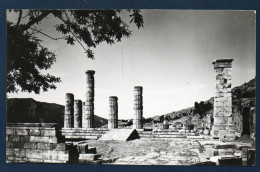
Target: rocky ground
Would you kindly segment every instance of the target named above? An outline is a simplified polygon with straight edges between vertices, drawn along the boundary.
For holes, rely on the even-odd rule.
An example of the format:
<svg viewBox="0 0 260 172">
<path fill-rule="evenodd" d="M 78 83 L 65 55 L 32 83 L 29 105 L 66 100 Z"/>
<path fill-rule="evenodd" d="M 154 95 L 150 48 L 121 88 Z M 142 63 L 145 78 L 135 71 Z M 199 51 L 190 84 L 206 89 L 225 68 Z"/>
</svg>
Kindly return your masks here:
<svg viewBox="0 0 260 172">
<path fill-rule="evenodd" d="M 114 159 L 114 162 L 111 164 L 124 164 L 147 165 L 190 165 L 195 164 L 200 162 L 199 152 L 201 151 L 200 145 L 196 140 L 188 139 L 137 139 L 130 141 L 125 142 L 123 141 L 107 141 L 91 140 L 87 142 L 90 146 L 96 147 L 98 154 L 102 154 L 102 158 L 107 158 Z"/>
</svg>

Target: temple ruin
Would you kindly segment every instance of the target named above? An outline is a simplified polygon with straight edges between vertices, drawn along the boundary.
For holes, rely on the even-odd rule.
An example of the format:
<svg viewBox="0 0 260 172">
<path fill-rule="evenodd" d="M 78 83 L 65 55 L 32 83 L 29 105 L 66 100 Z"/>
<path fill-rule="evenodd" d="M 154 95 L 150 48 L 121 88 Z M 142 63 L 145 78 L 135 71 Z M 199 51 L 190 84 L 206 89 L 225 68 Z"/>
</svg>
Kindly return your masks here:
<svg viewBox="0 0 260 172">
<path fill-rule="evenodd" d="M 212 165 L 249 165 L 253 165 L 255 161 L 255 139 L 253 140 L 252 144 L 242 144 L 231 142 L 238 136 L 242 134 L 252 135 L 252 138 L 255 138 L 255 110 L 251 105 L 250 99 L 244 98 L 242 105 L 242 116 L 232 112 L 232 104 L 231 75 L 232 59 L 218 59 L 213 62 L 215 74 L 215 90 L 213 116 L 209 114 L 206 115 L 207 124 L 204 131 L 197 132 L 196 120 L 191 110 L 186 119 L 177 119 L 173 123 L 169 123 L 166 115 L 163 117 L 161 126 L 149 128 L 144 125 L 143 112 L 143 86 L 134 86 L 134 101 L 132 126 L 125 126 L 122 128 L 118 128 L 118 96 L 109 96 L 108 126 L 96 127 L 94 120 L 94 101 L 95 97 L 94 90 L 95 83 L 94 78 L 95 71 L 91 70 L 86 70 L 86 90 L 85 94 L 86 98 L 84 102 L 78 99 L 74 100 L 74 95 L 68 92 L 65 96 L 64 127 L 60 128 L 55 124 L 10 124 L 7 128 L 7 162 L 40 162 L 71 163 L 86 163 L 113 162 L 110 160 L 102 160 L 101 155 L 97 153 L 96 147 L 92 147 L 88 145 L 87 140 L 109 141 L 112 140 L 127 141 L 133 139 L 145 138 L 162 139 L 176 139 L 175 144 L 189 143 L 193 147 L 196 141 L 199 145 L 202 152 L 197 151 L 196 156 L 200 154 L 199 158 L 201 163 L 209 163 Z M 180 155 L 192 154 L 183 147 L 180 151 Z M 20 154 L 14 154 L 14 150 L 19 150 Z M 22 153 L 26 150 L 26 155 Z M 244 155 L 242 151 L 247 151 Z M 181 124 L 179 127 L 176 123 Z"/>
</svg>

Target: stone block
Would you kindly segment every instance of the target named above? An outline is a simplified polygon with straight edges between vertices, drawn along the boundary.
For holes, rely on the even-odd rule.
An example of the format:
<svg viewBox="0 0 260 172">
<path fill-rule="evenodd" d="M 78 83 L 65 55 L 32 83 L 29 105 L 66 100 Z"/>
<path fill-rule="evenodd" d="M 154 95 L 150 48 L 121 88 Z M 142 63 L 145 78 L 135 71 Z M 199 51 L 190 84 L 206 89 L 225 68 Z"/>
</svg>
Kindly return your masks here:
<svg viewBox="0 0 260 172">
<path fill-rule="evenodd" d="M 8 159 L 6 160 L 13 161 L 14 161 L 14 157 L 8 157 L 10 156 L 6 157 Z"/>
<path fill-rule="evenodd" d="M 43 161 L 43 159 L 33 158 L 30 157 L 29 159 L 28 157 L 26 162 L 35 163 L 42 163 Z"/>
<path fill-rule="evenodd" d="M 90 147 L 88 148 L 86 153 L 96 154 L 97 153 L 96 148 L 97 147 Z"/>
<path fill-rule="evenodd" d="M 37 149 L 51 150 L 51 146 L 50 143 L 37 143 Z"/>
<path fill-rule="evenodd" d="M 242 158 L 236 157 L 222 157 L 224 158 L 220 158 L 219 161 L 219 165 L 222 166 L 242 166 Z"/>
<path fill-rule="evenodd" d="M 232 143 L 219 143 L 215 145 L 214 148 L 217 149 L 230 149 L 228 148 L 232 149 L 235 149 L 236 147 L 236 145 Z"/>
<path fill-rule="evenodd" d="M 247 156 L 247 165 L 251 166 L 255 166 L 255 153 L 256 155 L 255 149 L 248 149 Z"/>
<path fill-rule="evenodd" d="M 59 151 L 57 152 L 58 158 L 59 160 L 68 161 L 69 161 L 69 155 L 68 151 Z"/>
<path fill-rule="evenodd" d="M 205 153 L 207 159 L 212 158 L 210 157 L 218 155 L 218 153 L 217 149 L 211 148 L 206 148 Z"/>
<path fill-rule="evenodd" d="M 14 133 L 14 129 L 10 128 L 6 128 L 6 135 L 13 135 Z"/>
<path fill-rule="evenodd" d="M 43 155 L 43 150 L 39 149 L 26 149 L 26 156 L 29 158 L 42 159 Z"/>
<path fill-rule="evenodd" d="M 79 154 L 79 162 L 81 163 L 85 163 L 94 162 L 92 161 L 99 160 L 97 159 L 101 156 L 97 154 Z"/>
<path fill-rule="evenodd" d="M 39 129 L 30 129 L 29 134 L 29 135 L 34 136 L 40 136 L 41 134 L 41 130 Z"/>
<path fill-rule="evenodd" d="M 30 142 L 30 136 L 21 135 L 20 137 L 20 141 L 23 142 Z"/>
<path fill-rule="evenodd" d="M 38 136 L 30 136 L 30 142 L 34 142 L 47 143 L 57 143 L 57 138 L 56 137 L 52 137 Z"/>
<path fill-rule="evenodd" d="M 43 150 L 42 154 L 42 158 L 48 160 L 57 160 L 58 158 L 58 156 L 54 151 L 50 150 Z"/>
<path fill-rule="evenodd" d="M 25 143 L 26 142 L 10 142 L 10 148 L 23 148 Z"/>
<path fill-rule="evenodd" d="M 15 142 L 19 142 L 20 140 L 20 136 L 16 135 L 12 135 L 8 136 L 8 141 Z"/>
<path fill-rule="evenodd" d="M 11 148 L 6 148 L 6 156 L 14 157 L 12 156 L 14 156 L 14 150 Z"/>
<path fill-rule="evenodd" d="M 218 154 L 221 155 L 234 155 L 235 152 L 234 149 L 230 148 L 227 148 L 223 149 L 218 149 Z"/>
<path fill-rule="evenodd" d="M 83 144 L 79 144 L 77 148 L 78 149 L 78 153 L 83 154 L 83 153 L 87 153 L 88 149 L 88 144 L 84 143 Z"/>
<path fill-rule="evenodd" d="M 56 136 L 56 130 L 41 130 L 41 136 Z"/>
<path fill-rule="evenodd" d="M 29 149 L 36 149 L 37 147 L 37 143 L 30 142 L 26 142 L 24 145 L 24 148 Z"/>
<path fill-rule="evenodd" d="M 27 129 L 15 129 L 14 134 L 17 135 L 28 135 L 29 134 L 29 130 Z"/>
<path fill-rule="evenodd" d="M 43 163 L 66 163 L 68 161 L 57 160 L 53 160 L 43 159 Z"/>
</svg>

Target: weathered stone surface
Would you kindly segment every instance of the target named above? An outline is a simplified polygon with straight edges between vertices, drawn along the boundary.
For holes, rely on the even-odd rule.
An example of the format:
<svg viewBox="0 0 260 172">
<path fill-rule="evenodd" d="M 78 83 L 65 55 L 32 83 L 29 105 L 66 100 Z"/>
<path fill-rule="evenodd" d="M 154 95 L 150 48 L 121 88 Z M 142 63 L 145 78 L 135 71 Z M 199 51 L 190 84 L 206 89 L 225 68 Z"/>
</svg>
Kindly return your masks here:
<svg viewBox="0 0 260 172">
<path fill-rule="evenodd" d="M 96 147 L 90 147 L 88 148 L 86 153 L 96 154 L 97 152 Z"/>
<path fill-rule="evenodd" d="M 211 148 L 206 148 L 205 152 L 206 156 L 207 159 L 212 158 L 210 157 L 214 156 L 218 155 L 218 153 L 217 149 Z"/>
<path fill-rule="evenodd" d="M 67 93 L 65 97 L 65 108 L 64 123 L 64 128 L 70 128 L 74 127 L 74 123 L 73 125 L 74 121 L 73 119 L 74 115 L 74 95 L 71 93 Z"/>
<path fill-rule="evenodd" d="M 82 163 L 87 163 L 97 160 L 100 156 L 101 155 L 95 154 L 79 154 L 79 162 Z"/>
<path fill-rule="evenodd" d="M 225 158 L 220 158 L 219 161 L 219 165 L 222 166 L 242 166 L 242 158 L 236 157 L 223 157 Z"/>
<path fill-rule="evenodd" d="M 116 128 L 118 128 L 118 101 L 117 103 L 118 99 L 116 96 L 110 96 L 109 99 L 109 105 L 110 109 L 109 111 L 108 126 L 109 129 Z"/>
<path fill-rule="evenodd" d="M 88 150 L 88 144 L 84 143 L 76 145 L 78 146 L 78 151 L 80 154 L 85 153 L 89 153 L 87 152 Z"/>
<path fill-rule="evenodd" d="M 94 77 L 95 71 L 91 70 L 88 70 L 84 73 L 86 73 L 86 85 L 87 83 L 86 92 L 86 99 L 85 105 L 83 105 L 84 110 L 83 111 L 82 126 L 84 128 L 93 128 L 94 126 L 94 92 L 94 88 L 95 82 Z"/>
<path fill-rule="evenodd" d="M 219 155 L 234 155 L 235 151 L 235 150 L 231 148 L 227 148 L 225 149 L 217 149 Z"/>
<path fill-rule="evenodd" d="M 39 129 L 30 129 L 29 131 L 29 135 L 34 136 L 40 136 L 41 134 L 41 130 Z"/>
<path fill-rule="evenodd" d="M 54 136 L 52 137 L 56 136 L 56 130 L 54 129 L 52 130 L 41 130 L 41 136 Z"/>
<path fill-rule="evenodd" d="M 143 88 L 140 86 L 135 86 L 134 89 L 134 111 L 133 124 L 133 128 L 135 129 L 139 129 L 143 128 L 142 120 L 143 116 L 142 118 L 143 112 L 143 96 L 142 98 Z"/>
<path fill-rule="evenodd" d="M 74 103 L 74 126 L 75 128 L 79 128 L 82 127 L 82 101 L 80 100 L 75 100 Z"/>
<path fill-rule="evenodd" d="M 233 121 L 232 110 L 232 105 L 231 84 L 231 69 L 232 65 L 231 64 L 233 60 L 231 59 L 218 59 L 213 62 L 215 72 L 216 80 L 215 78 L 216 90 L 216 94 L 214 98 L 214 122 L 212 130 L 212 133 L 214 137 L 218 137 L 222 140 L 234 140 L 235 138 L 234 132 L 231 132 L 235 129 L 233 128 L 225 128 L 225 124 L 227 126 L 232 126 L 234 127 Z M 224 126 L 223 128 L 221 127 Z"/>
<path fill-rule="evenodd" d="M 251 166 L 255 166 L 255 159 L 256 153 L 255 149 L 248 149 L 247 158 L 247 165 Z"/>
</svg>

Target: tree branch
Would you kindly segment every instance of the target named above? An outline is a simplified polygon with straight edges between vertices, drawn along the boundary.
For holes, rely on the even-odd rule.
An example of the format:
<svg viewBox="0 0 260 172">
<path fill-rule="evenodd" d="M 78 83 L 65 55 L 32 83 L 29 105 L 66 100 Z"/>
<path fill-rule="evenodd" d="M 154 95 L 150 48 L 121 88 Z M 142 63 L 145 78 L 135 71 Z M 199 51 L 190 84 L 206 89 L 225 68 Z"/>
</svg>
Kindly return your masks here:
<svg viewBox="0 0 260 172">
<path fill-rule="evenodd" d="M 42 32 L 41 31 L 30 27 L 29 29 L 30 29 L 39 33 L 41 33 L 41 34 L 54 40 L 64 39 L 66 37 L 56 38 L 52 37 Z"/>
<path fill-rule="evenodd" d="M 33 24 L 37 23 L 47 16 L 47 15 L 51 13 L 50 11 L 43 11 L 41 15 L 35 18 L 34 18 L 27 23 L 22 29 L 22 31 L 24 31 L 30 28 Z"/>
<path fill-rule="evenodd" d="M 21 19 L 22 15 L 22 10 L 20 10 L 19 13 L 18 21 L 17 22 L 15 28 L 16 26 L 16 30 L 20 24 Z"/>
<path fill-rule="evenodd" d="M 70 31 L 77 41 L 82 47 L 87 53 L 87 50 L 80 41 L 74 33 L 72 31 L 70 26 Z M 65 10 L 64 12 L 69 22 L 71 23 L 69 18 Z"/>
</svg>

